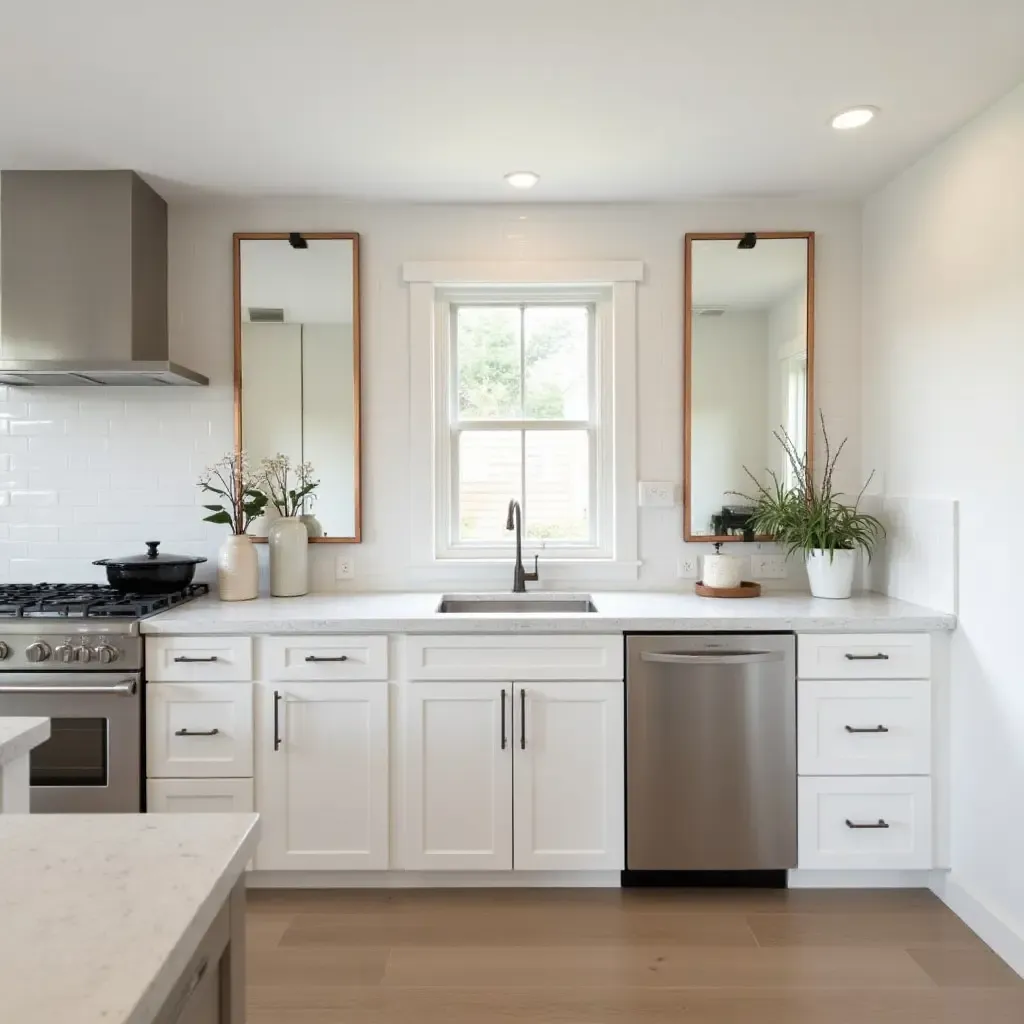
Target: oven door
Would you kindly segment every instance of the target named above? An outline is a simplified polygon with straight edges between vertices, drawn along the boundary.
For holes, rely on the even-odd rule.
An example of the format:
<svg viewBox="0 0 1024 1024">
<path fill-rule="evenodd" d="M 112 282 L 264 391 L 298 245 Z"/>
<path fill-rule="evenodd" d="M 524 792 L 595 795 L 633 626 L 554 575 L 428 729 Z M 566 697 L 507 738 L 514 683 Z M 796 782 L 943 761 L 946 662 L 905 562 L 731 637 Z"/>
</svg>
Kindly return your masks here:
<svg viewBox="0 0 1024 1024">
<path fill-rule="evenodd" d="M 30 811 L 83 813 L 104 812 L 136 813 L 141 811 L 141 744 L 142 710 L 141 673 L 13 673 L 0 675 L 0 717 L 38 716 L 51 719 L 51 737 L 30 753 Z"/>
</svg>

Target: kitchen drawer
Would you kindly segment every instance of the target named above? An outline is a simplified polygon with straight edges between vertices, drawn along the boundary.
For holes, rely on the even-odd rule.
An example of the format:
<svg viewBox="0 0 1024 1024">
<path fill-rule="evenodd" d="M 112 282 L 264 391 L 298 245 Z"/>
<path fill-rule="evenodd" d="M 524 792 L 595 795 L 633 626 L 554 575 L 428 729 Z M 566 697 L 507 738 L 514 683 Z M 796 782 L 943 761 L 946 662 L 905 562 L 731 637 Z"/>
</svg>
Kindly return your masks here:
<svg viewBox="0 0 1024 1024">
<path fill-rule="evenodd" d="M 147 808 L 149 813 L 229 813 L 252 812 L 254 808 L 254 786 L 252 778 L 187 779 L 150 779 L 147 783 Z"/>
<path fill-rule="evenodd" d="M 146 676 L 149 681 L 243 681 L 252 679 L 252 640 L 248 637 L 215 636 L 199 637 L 171 637 L 155 636 L 146 639 Z"/>
<path fill-rule="evenodd" d="M 802 869 L 930 869 L 933 865 L 931 779 L 923 777 L 805 777 L 798 780 L 798 866 Z"/>
<path fill-rule="evenodd" d="M 148 685 L 146 695 L 147 776 L 151 778 L 246 777 L 253 775 L 253 686 L 247 683 L 157 683 Z"/>
<path fill-rule="evenodd" d="M 931 770 L 931 683 L 927 680 L 870 681 L 866 680 L 800 680 L 798 686 L 798 770 L 801 775 L 928 775 Z"/>
<path fill-rule="evenodd" d="M 357 636 L 341 635 L 316 635 L 312 636 L 274 636 L 261 638 L 261 678 L 273 681 L 305 681 L 386 680 L 388 676 L 388 637 L 384 635 Z"/>
<path fill-rule="evenodd" d="M 406 671 L 409 679 L 439 681 L 526 681 L 537 680 L 570 681 L 623 680 L 623 639 L 621 635 L 551 635 L 523 637 L 488 635 L 454 635 L 410 636 L 406 638 Z"/>
<path fill-rule="evenodd" d="M 823 635 L 805 634 L 798 637 L 797 675 L 802 679 L 927 679 L 930 675 L 930 637 L 926 634 L 849 634 Z"/>
</svg>

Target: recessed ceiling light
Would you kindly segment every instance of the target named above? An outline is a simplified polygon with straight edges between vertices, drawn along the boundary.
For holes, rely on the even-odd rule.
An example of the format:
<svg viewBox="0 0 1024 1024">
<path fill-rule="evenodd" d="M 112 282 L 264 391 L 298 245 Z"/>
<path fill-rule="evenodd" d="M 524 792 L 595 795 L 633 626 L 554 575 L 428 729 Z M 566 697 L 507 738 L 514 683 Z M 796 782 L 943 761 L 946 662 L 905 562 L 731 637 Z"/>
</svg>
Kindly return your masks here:
<svg viewBox="0 0 1024 1024">
<path fill-rule="evenodd" d="M 862 105 L 841 112 L 833 117 L 831 123 L 832 127 L 839 130 L 845 130 L 857 128 L 865 125 L 871 121 L 880 110 L 876 106 Z"/>
<path fill-rule="evenodd" d="M 527 171 L 515 171 L 505 175 L 506 182 L 511 186 L 518 189 L 528 189 L 533 187 L 539 182 L 539 175 L 533 172 Z"/>
</svg>

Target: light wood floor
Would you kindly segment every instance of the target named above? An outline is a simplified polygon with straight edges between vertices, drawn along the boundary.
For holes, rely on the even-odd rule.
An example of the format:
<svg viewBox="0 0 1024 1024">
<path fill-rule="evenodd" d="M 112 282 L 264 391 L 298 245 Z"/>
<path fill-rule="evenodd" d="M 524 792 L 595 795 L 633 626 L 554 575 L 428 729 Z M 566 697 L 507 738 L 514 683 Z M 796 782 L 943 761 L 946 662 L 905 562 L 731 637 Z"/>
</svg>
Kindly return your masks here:
<svg viewBox="0 0 1024 1024">
<path fill-rule="evenodd" d="M 514 1021 L 562 1024 L 1023 1024 L 1024 983 L 932 895 L 923 891 L 438 890 L 411 891 L 258 891 L 249 893 L 247 980 L 250 1024 L 483 1024 Z"/>
</svg>

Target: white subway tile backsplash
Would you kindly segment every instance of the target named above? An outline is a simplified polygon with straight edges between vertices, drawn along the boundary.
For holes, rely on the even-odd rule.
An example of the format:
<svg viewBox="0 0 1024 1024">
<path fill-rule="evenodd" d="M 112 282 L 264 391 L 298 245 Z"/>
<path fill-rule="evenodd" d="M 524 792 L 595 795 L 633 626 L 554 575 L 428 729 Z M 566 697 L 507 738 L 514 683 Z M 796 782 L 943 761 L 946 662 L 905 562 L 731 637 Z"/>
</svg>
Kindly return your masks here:
<svg viewBox="0 0 1024 1024">
<path fill-rule="evenodd" d="M 11 524 L 8 528 L 10 541 L 23 542 L 57 542 L 59 538 L 59 527 L 52 525 L 26 524 Z"/>
<path fill-rule="evenodd" d="M 8 421 L 10 434 L 17 436 L 23 435 L 28 436 L 61 436 L 65 435 L 64 421 L 60 419 L 13 419 Z"/>
<path fill-rule="evenodd" d="M 54 505 L 58 503 L 58 493 L 53 490 L 11 490 L 11 506 L 19 506 L 36 507 Z"/>
</svg>

